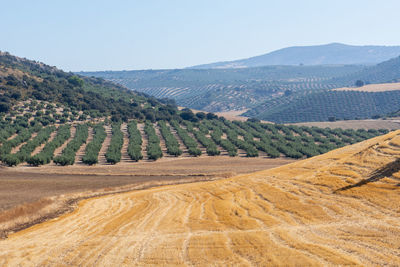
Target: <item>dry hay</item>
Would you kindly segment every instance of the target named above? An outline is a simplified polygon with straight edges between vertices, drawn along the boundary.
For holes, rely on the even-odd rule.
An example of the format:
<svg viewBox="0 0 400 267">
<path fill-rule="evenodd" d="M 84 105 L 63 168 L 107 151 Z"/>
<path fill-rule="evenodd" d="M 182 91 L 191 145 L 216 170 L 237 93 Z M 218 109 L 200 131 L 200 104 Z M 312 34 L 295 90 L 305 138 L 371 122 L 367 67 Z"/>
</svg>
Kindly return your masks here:
<svg viewBox="0 0 400 267">
<path fill-rule="evenodd" d="M 352 146 L 342 148 L 317 157 L 273 169 L 216 181 L 162 187 L 107 196 L 82 201 L 74 212 L 16 233 L 0 243 L 0 264 L 4 266 L 29 265 L 55 265 L 144 266 L 148 265 L 245 266 L 283 265 L 287 266 L 338 265 L 400 265 L 400 227 L 400 163 L 399 130 Z"/>
</svg>

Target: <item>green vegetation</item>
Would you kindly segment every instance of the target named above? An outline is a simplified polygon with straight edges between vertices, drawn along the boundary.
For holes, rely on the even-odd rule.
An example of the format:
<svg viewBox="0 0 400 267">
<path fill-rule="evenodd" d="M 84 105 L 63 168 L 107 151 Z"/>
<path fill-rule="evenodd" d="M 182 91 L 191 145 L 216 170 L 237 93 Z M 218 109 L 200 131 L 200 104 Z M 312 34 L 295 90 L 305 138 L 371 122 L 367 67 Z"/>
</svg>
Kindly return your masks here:
<svg viewBox="0 0 400 267">
<path fill-rule="evenodd" d="M 142 139 L 141 134 L 137 127 L 137 123 L 134 121 L 132 121 L 128 123 L 129 144 L 128 147 L 128 154 L 132 160 L 137 161 L 138 161 L 144 158 L 141 152 L 142 150 Z"/>
<path fill-rule="evenodd" d="M 148 138 L 147 150 L 147 154 L 149 159 L 156 160 L 162 157 L 163 155 L 160 145 L 160 140 L 156 133 L 152 123 L 148 121 L 145 122 L 144 130 Z"/>
<path fill-rule="evenodd" d="M 187 131 L 180 127 L 179 123 L 176 121 L 171 121 L 170 123 L 171 125 L 176 131 L 178 135 L 182 140 L 182 141 L 187 148 L 189 154 L 196 157 L 201 155 L 201 151 L 198 147 L 198 144 L 195 139 L 190 136 L 189 135 Z"/>
<path fill-rule="evenodd" d="M 215 124 L 210 121 L 204 121 L 203 124 L 205 126 L 199 125 L 200 129 L 204 128 L 206 129 L 202 130 L 204 132 L 210 130 L 210 135 L 212 139 L 215 143 L 219 145 L 228 152 L 228 155 L 232 157 L 237 156 L 237 150 L 236 146 L 227 139 L 223 138 L 222 137 L 224 133 L 223 133 L 222 129 L 225 129 L 225 126 L 223 125 L 216 126 Z"/>
<path fill-rule="evenodd" d="M 4 157 L 6 158 L 3 158 L 3 162 L 7 164 L 9 166 L 14 166 L 19 164 L 20 163 L 24 162 L 30 158 L 32 152 L 39 146 L 44 143 L 49 139 L 51 134 L 56 128 L 55 126 L 50 126 L 41 129 L 34 138 L 28 141 L 23 145 L 22 145 L 17 153 L 13 154 L 9 154 Z"/>
<path fill-rule="evenodd" d="M 114 121 L 122 120 L 126 121 L 130 118 L 141 120 L 147 119 L 152 120 L 178 119 L 178 111 L 173 101 L 163 100 L 158 100 L 153 97 L 147 96 L 141 93 L 134 92 L 124 87 L 104 80 L 100 78 L 78 76 L 71 73 L 64 72 L 54 67 L 32 61 L 26 59 L 18 58 L 7 53 L 0 53 L 0 113 L 7 113 L 12 111 L 13 106 L 22 100 L 28 100 L 47 101 L 54 104 L 61 104 L 71 109 L 71 111 L 83 111 L 84 113 L 78 116 L 78 112 L 71 118 L 74 119 L 84 120 L 88 117 L 111 116 Z M 54 122 L 57 118 L 62 123 L 66 121 L 66 117 L 56 114 L 54 107 L 44 112 L 41 111 L 35 115 L 39 117 L 49 124 Z"/>
<path fill-rule="evenodd" d="M 273 66 L 237 69 L 195 69 L 161 70 L 97 72 L 79 73 L 85 75 L 99 77 L 115 81 L 131 89 L 159 98 L 172 98 L 181 106 L 215 112 L 229 110 L 239 110 L 252 107 L 286 92 L 295 92 L 321 90 L 335 88 L 343 86 L 342 81 L 332 81 L 332 77 L 339 77 L 362 70 L 364 66 L 348 65 L 350 66 L 338 65 L 334 66 Z M 355 81 L 350 83 L 353 85 Z"/>
<path fill-rule="evenodd" d="M 16 137 L 9 140 L 3 142 L 2 146 L 0 148 L 0 158 L 2 161 L 11 153 L 12 149 L 23 143 L 27 141 L 31 138 L 32 133 L 39 130 L 41 126 L 35 126 L 37 127 L 33 127 L 25 129 L 21 129 L 18 131 L 18 135 Z M 16 155 L 8 158 L 10 162 L 13 158 L 17 159 Z M 19 163 L 20 162 L 14 161 L 17 163 L 13 165 L 15 165 Z"/>
<path fill-rule="evenodd" d="M 76 132 L 74 137 L 67 145 L 63 150 L 61 155 L 55 157 L 53 160 L 55 164 L 63 166 L 69 165 L 73 165 L 75 161 L 75 157 L 76 153 L 79 149 L 86 141 L 88 137 L 88 127 L 87 123 L 82 125 L 77 125 L 76 128 Z"/>
<path fill-rule="evenodd" d="M 52 141 L 47 143 L 42 150 L 42 151 L 35 155 L 30 157 L 27 159 L 27 163 L 33 166 L 37 166 L 46 164 L 50 163 L 54 156 L 54 151 L 68 140 L 71 134 L 70 129 L 70 125 L 66 124 L 68 125 L 63 125 L 58 128 L 57 133 L 57 134 Z"/>
<path fill-rule="evenodd" d="M 93 128 L 93 140 L 89 143 L 87 145 L 85 149 L 85 154 L 82 159 L 82 162 L 89 165 L 93 165 L 98 163 L 98 155 L 104 141 L 107 135 L 105 131 L 104 126 L 101 122 L 100 124 L 95 125 Z"/>
<path fill-rule="evenodd" d="M 206 134 L 210 134 L 207 128 L 203 125 L 199 123 L 195 124 L 199 129 L 200 130 L 195 130 L 192 123 L 189 121 L 184 121 L 184 123 L 188 131 L 192 133 L 200 144 L 204 146 L 206 149 L 207 154 L 210 156 L 215 156 L 220 154 L 220 150 L 218 150 L 217 146 L 214 141 L 210 138 L 206 137 Z"/>
<path fill-rule="evenodd" d="M 400 106 L 400 90 L 398 91 L 374 92 L 344 91 L 326 91 L 317 93 L 313 93 L 297 97 L 282 97 L 281 99 L 268 101 L 248 111 L 244 115 L 270 121 L 279 123 L 296 122 L 319 121 L 357 119 L 365 119 L 375 117 L 379 117 L 398 110 Z"/>
<path fill-rule="evenodd" d="M 316 156 L 334 149 L 359 142 L 389 132 L 385 130 L 348 130 L 276 124 L 261 123 L 255 120 L 244 122 L 236 121 L 232 122 L 221 118 L 210 120 L 204 119 L 198 122 L 184 121 L 179 122 L 174 120 L 169 122 L 187 148 L 190 155 L 195 156 L 201 155 L 200 145 L 206 148 L 208 156 L 217 156 L 226 150 L 229 156 L 237 156 L 239 151 L 244 152 L 246 157 L 256 157 L 260 156 L 269 158 L 288 157 L 297 159 Z M 47 142 L 51 134 L 55 130 L 55 126 L 44 126 L 38 123 L 27 128 L 20 128 L 14 119 L 7 123 L 0 122 L 5 128 L 1 133 L 3 141 L 0 147 L 1 161 L 11 167 L 25 161 L 34 166 L 47 164 L 52 160 L 59 165 L 70 165 L 74 164 L 76 153 L 88 137 L 88 124 L 80 124 L 76 126 L 76 134 L 63 150 L 61 155 L 54 157 L 54 152 L 56 148 L 61 146 L 70 136 L 70 125 L 61 125 L 52 141 Z M 87 145 L 82 161 L 90 165 L 98 163 L 99 152 L 106 137 L 103 123 L 93 125 L 93 140 Z M 112 133 L 111 142 L 106 154 L 107 163 L 116 164 L 121 160 L 121 150 L 123 142 L 123 134 L 121 130 L 121 123 L 112 123 Z M 128 153 L 132 160 L 137 161 L 143 159 L 142 150 L 142 137 L 136 121 L 130 121 L 128 125 L 129 142 L 128 147 Z M 148 159 L 156 160 L 162 157 L 163 153 L 160 146 L 160 139 L 152 122 L 146 121 L 144 127 L 144 131 L 148 140 L 147 149 Z M 165 121 L 159 121 L 157 125 L 167 146 L 167 153 L 178 157 L 183 153 L 179 148 L 179 144 L 171 129 Z M 41 151 L 35 155 L 31 156 L 33 150 L 47 141 Z M 17 153 L 11 154 L 12 149 L 22 144 Z M 8 138 L 15 130 L 16 134 L 13 138 Z M 33 132 L 37 132 L 36 136 L 32 138 Z"/>
<path fill-rule="evenodd" d="M 105 155 L 107 162 L 113 164 L 120 162 L 121 158 L 121 151 L 123 144 L 123 134 L 120 128 L 121 128 L 121 123 L 113 123 L 112 126 L 112 136 L 110 144 L 107 151 Z"/>
<path fill-rule="evenodd" d="M 158 124 L 161 134 L 163 137 L 164 138 L 167 149 L 167 153 L 169 154 L 177 157 L 181 155 L 183 153 L 182 152 L 179 147 L 179 143 L 171 132 L 170 128 L 168 127 L 164 121 L 159 121 Z"/>
</svg>

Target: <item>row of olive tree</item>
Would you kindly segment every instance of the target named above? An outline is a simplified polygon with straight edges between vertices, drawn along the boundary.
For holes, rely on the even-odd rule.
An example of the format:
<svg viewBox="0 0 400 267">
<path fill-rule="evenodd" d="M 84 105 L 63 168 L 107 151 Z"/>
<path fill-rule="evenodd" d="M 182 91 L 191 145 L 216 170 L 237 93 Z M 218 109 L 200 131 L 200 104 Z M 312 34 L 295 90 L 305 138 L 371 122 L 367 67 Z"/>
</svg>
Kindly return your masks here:
<svg viewBox="0 0 400 267">
<path fill-rule="evenodd" d="M 74 137 L 67 145 L 63 150 L 61 154 L 62 155 L 57 156 L 52 160 L 55 164 L 64 166 L 67 165 L 72 165 L 75 163 L 75 159 L 76 153 L 79 149 L 86 141 L 88 137 L 88 125 L 86 124 L 81 124 L 76 126 L 76 132 Z"/>
<path fill-rule="evenodd" d="M 57 131 L 57 134 L 52 141 L 48 142 L 41 151 L 37 154 L 28 158 L 27 163 L 33 166 L 37 166 L 46 164 L 50 163 L 54 156 L 54 151 L 59 147 L 65 143 L 70 137 L 71 133 L 71 126 L 67 124 L 60 126 Z"/>
<path fill-rule="evenodd" d="M 142 150 L 142 139 L 140 131 L 138 130 L 136 121 L 132 121 L 128 123 L 129 144 L 128 145 L 128 154 L 132 160 L 137 161 L 143 159 Z"/>
<path fill-rule="evenodd" d="M 98 155 L 104 141 L 107 135 L 105 131 L 104 127 L 102 123 L 98 124 L 93 127 L 93 140 L 89 143 L 87 145 L 85 149 L 85 154 L 82 158 L 82 162 L 89 165 L 93 165 L 98 163 Z"/>
<path fill-rule="evenodd" d="M 120 162 L 121 158 L 121 151 L 123 144 L 123 134 L 121 130 L 121 123 L 113 123 L 112 126 L 112 135 L 110 144 L 106 153 L 105 156 L 108 163 L 113 164 Z"/>
<path fill-rule="evenodd" d="M 179 147 L 179 143 L 175 137 L 171 132 L 170 128 L 166 125 L 165 121 L 159 121 L 158 124 L 161 134 L 163 137 L 164 138 L 167 149 L 167 153 L 176 157 L 181 155 L 182 154 L 182 150 Z"/>
</svg>

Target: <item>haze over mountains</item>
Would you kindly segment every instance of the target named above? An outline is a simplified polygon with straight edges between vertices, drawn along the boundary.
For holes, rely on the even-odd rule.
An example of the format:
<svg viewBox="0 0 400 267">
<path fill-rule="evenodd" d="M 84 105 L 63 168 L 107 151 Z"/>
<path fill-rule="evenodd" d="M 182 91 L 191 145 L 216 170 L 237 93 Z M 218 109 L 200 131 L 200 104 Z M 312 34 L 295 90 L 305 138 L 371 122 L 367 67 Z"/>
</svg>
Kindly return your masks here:
<svg viewBox="0 0 400 267">
<path fill-rule="evenodd" d="M 244 68 L 265 66 L 272 65 L 314 65 L 337 64 L 375 64 L 396 57 L 400 55 L 400 46 L 356 46 L 337 43 L 331 43 L 331 44 L 308 46 L 294 46 L 281 49 L 262 55 L 238 60 L 212 63 L 194 66 L 190 68 L 201 69 L 228 68 Z"/>
</svg>

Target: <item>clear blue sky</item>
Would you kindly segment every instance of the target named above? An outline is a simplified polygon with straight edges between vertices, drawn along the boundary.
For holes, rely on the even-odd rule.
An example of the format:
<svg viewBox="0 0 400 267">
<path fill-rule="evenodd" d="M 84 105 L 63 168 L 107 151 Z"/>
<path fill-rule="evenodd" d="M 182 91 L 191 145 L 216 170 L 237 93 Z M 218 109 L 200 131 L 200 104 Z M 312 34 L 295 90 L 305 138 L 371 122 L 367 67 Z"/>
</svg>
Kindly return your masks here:
<svg viewBox="0 0 400 267">
<path fill-rule="evenodd" d="M 0 50 L 9 52 L 15 55 L 44 62 L 68 71 L 178 68 L 212 62 L 238 59 L 262 54 L 288 46 L 321 44 L 335 42 L 360 45 L 400 45 L 399 20 L 400 1 L 396 0 L 220 0 L 112 0 L 108 1 L 96 0 L 47 0 L 3 0 L 1 4 L 1 21 Z"/>
</svg>

